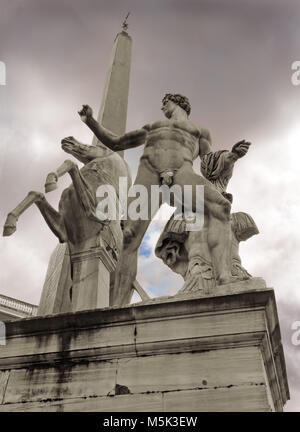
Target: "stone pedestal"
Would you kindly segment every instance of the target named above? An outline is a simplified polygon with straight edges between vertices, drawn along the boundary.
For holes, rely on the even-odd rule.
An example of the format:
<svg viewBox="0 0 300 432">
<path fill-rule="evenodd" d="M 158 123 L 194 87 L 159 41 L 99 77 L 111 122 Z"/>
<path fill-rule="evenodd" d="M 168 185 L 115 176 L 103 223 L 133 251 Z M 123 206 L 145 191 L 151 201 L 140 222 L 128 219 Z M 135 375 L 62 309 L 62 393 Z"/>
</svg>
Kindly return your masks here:
<svg viewBox="0 0 300 432">
<path fill-rule="evenodd" d="M 37 314 L 42 316 L 67 312 L 75 312 L 83 310 L 103 308 L 109 306 L 109 300 L 111 277 L 111 273 L 115 270 L 116 262 L 101 235 L 94 237 L 80 244 L 75 245 L 68 248 L 67 244 L 58 245 L 51 257 L 41 298 Z M 71 270 L 73 274 L 71 279 Z"/>
<path fill-rule="evenodd" d="M 272 289 L 262 288 L 254 289 L 242 283 L 235 290 L 219 287 L 219 292 L 214 296 L 189 298 L 179 297 L 163 298 L 121 308 L 110 308 L 22 320 L 7 324 L 7 345 L 0 347 L 0 411 L 134 411 L 281 411 L 289 396 L 287 379 L 274 293 Z"/>
<path fill-rule="evenodd" d="M 71 259 L 73 274 L 73 281 L 71 298 L 72 308 L 73 312 L 98 308 L 109 307 L 110 283 L 110 273 L 114 271 L 116 266 L 116 262 L 111 255 L 100 235 L 100 236 L 92 238 L 88 241 L 81 245 L 77 245 L 71 252 Z"/>
</svg>

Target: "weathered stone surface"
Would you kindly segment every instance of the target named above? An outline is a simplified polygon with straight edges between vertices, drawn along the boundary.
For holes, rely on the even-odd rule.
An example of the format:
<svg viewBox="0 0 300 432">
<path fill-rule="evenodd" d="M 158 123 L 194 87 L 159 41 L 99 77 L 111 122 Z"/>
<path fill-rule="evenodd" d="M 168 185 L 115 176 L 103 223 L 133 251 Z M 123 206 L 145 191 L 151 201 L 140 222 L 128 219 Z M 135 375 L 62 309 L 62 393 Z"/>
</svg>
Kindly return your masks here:
<svg viewBox="0 0 300 432">
<path fill-rule="evenodd" d="M 74 356 L 81 359 L 85 357 L 87 353 L 92 353 L 103 359 L 113 356 L 115 350 L 118 356 L 122 351 L 126 352 L 135 351 L 134 345 L 134 338 L 135 324 L 131 323 L 120 325 L 100 325 L 98 320 L 98 328 L 89 327 L 80 329 L 80 323 L 77 328 L 60 331 L 58 327 L 56 331 L 46 332 L 37 332 L 32 335 L 20 335 L 20 336 L 8 341 L 5 347 L 0 354 L 0 368 L 6 363 L 9 368 L 12 361 L 21 366 L 27 362 L 29 356 L 39 360 L 43 363 L 55 361 L 70 361 Z M 40 323 L 37 320 L 33 325 L 37 327 Z M 6 355 L 2 357 L 2 352 Z M 74 317 L 80 320 L 80 317 Z M 68 321 L 72 327 L 71 321 Z"/>
<path fill-rule="evenodd" d="M 253 291 L 262 289 L 266 288 L 266 284 L 263 278 L 257 277 L 250 278 L 245 280 L 218 286 L 212 289 L 207 292 L 203 292 L 202 290 L 195 290 L 195 292 L 187 292 L 184 290 L 179 290 L 175 297 L 189 298 L 194 296 L 197 297 L 209 297 L 239 293 Z"/>
<path fill-rule="evenodd" d="M 0 374 L 0 404 L 3 404 L 4 402 L 4 396 L 5 394 L 10 372 L 8 371 L 1 371 Z"/>
<path fill-rule="evenodd" d="M 261 353 L 257 347 L 246 347 L 244 348 L 224 349 L 199 352 L 176 353 L 176 354 L 139 357 L 128 359 L 120 359 L 118 363 L 118 369 L 117 380 L 121 383 L 129 388 L 132 393 L 158 392 L 174 391 L 186 389 L 204 389 L 243 385 L 253 385 L 261 383 L 262 379 L 261 370 Z"/>
<path fill-rule="evenodd" d="M 38 315 L 43 316 L 54 313 L 71 312 L 72 310 L 72 306 L 70 296 L 70 289 L 72 285 L 72 281 L 70 275 L 70 257 L 67 243 L 58 244 L 52 253 L 50 259 L 44 284 L 38 310 Z"/>
<path fill-rule="evenodd" d="M 262 383 L 252 386 L 248 385 L 235 387 L 222 388 L 199 390 L 183 391 L 176 395 L 176 392 L 172 392 L 164 394 L 164 411 L 170 412 L 174 411 L 205 412 L 232 412 L 249 412 L 272 411 L 266 396 L 266 385 Z"/>
<path fill-rule="evenodd" d="M 7 324 L 7 345 L 1 349 L 0 354 L 1 390 L 0 410 L 5 411 L 49 410 L 60 411 L 96 410 L 101 411 L 213 411 L 282 410 L 284 404 L 289 397 L 283 353 L 273 290 L 269 289 L 258 290 L 204 298 L 176 298 L 159 300 L 118 309 L 114 308 L 57 315 L 48 317 L 23 320 Z"/>
<path fill-rule="evenodd" d="M 81 397 L 81 398 L 88 397 L 105 396 L 115 388 L 116 378 L 117 364 L 115 360 L 108 362 L 103 361 L 95 363 L 88 360 L 83 360 L 78 364 L 65 363 L 59 364 L 55 367 L 47 366 L 32 367 L 31 369 L 22 369 L 12 370 L 9 383 L 6 389 L 4 404 L 40 401 Z"/>
<path fill-rule="evenodd" d="M 163 394 L 158 393 L 156 394 L 132 394 L 107 397 L 98 397 L 70 399 L 49 401 L 45 403 L 36 403 L 0 405 L 0 412 L 7 411 L 9 407 L 9 411 L 25 411 L 64 412 L 80 412 L 78 411 L 89 412 L 93 411 L 100 412 L 158 412 L 163 410 Z"/>
</svg>

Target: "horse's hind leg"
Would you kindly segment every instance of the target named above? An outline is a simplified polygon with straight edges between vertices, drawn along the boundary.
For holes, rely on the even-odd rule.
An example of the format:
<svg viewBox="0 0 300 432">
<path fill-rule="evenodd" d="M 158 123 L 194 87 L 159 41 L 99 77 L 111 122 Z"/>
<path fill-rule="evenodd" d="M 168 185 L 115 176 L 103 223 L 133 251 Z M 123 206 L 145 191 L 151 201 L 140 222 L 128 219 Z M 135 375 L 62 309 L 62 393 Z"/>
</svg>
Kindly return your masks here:
<svg viewBox="0 0 300 432">
<path fill-rule="evenodd" d="M 56 189 L 58 177 L 59 178 L 68 172 L 71 177 L 78 200 L 81 206 L 85 212 L 88 217 L 93 219 L 99 222 L 99 220 L 96 216 L 96 201 L 93 190 L 89 184 L 82 175 L 76 163 L 70 160 L 65 160 L 63 164 L 58 168 L 56 172 L 49 173 L 46 180 L 45 189 L 46 193 Z"/>
<path fill-rule="evenodd" d="M 74 162 L 70 161 L 65 161 L 70 163 L 70 167 L 69 174 L 71 176 L 75 191 L 79 202 L 85 213 L 87 217 L 96 221 L 99 222 L 99 220 L 96 215 L 96 209 L 97 205 L 96 200 L 95 193 L 88 182 L 85 179 L 81 173 L 78 167 Z"/>
<path fill-rule="evenodd" d="M 84 211 L 86 216 L 99 222 L 99 220 L 96 216 L 96 203 L 95 194 L 89 183 L 85 179 L 81 173 L 76 163 L 70 160 L 66 160 L 59 168 L 56 172 L 59 178 L 62 174 L 60 173 L 68 173 L 71 177 L 73 184 L 79 203 Z"/>
<path fill-rule="evenodd" d="M 41 196 L 35 203 L 39 209 L 44 219 L 51 230 L 58 238 L 61 243 L 67 242 L 68 240 L 67 234 L 63 218 L 60 213 L 53 208 L 48 202 L 45 198 L 43 194 L 40 194 Z"/>
<path fill-rule="evenodd" d="M 3 232 L 3 236 L 10 236 L 16 231 L 18 218 L 23 213 L 33 204 L 36 204 L 41 212 L 46 222 L 55 235 L 58 237 L 61 242 L 67 241 L 67 237 L 65 228 L 62 216 L 47 202 L 43 194 L 38 192 L 30 191 L 26 197 L 13 211 L 8 214 L 4 227 Z"/>
<path fill-rule="evenodd" d="M 57 185 L 57 181 L 59 177 L 63 176 L 64 174 L 69 173 L 71 177 L 78 200 L 79 203 L 83 209 L 87 217 L 99 222 L 99 220 L 96 215 L 96 209 L 97 205 L 94 191 L 89 184 L 85 179 L 81 173 L 77 165 L 71 160 L 67 159 L 60 166 L 56 171 L 49 174 L 47 176 L 45 187 L 46 193 L 56 189 Z"/>
</svg>

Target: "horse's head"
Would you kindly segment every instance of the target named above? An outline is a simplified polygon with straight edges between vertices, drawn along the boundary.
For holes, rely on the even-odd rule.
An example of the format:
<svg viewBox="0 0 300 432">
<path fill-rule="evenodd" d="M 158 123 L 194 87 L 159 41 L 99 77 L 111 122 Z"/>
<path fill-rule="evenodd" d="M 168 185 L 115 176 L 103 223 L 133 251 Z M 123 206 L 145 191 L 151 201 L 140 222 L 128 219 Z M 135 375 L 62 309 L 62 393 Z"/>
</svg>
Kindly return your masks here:
<svg viewBox="0 0 300 432">
<path fill-rule="evenodd" d="M 86 164 L 92 160 L 98 158 L 103 157 L 105 153 L 102 147 L 87 145 L 83 144 L 78 141 L 72 136 L 64 138 L 61 142 L 62 149 L 66 152 L 72 155 L 82 163 Z"/>
</svg>

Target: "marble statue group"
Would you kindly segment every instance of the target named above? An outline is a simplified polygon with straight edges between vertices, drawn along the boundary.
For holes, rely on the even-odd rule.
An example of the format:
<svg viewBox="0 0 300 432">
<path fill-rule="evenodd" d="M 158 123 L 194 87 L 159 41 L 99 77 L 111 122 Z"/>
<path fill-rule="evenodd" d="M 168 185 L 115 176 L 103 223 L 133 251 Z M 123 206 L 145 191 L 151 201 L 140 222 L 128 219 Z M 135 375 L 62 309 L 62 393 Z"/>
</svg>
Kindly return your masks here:
<svg viewBox="0 0 300 432">
<path fill-rule="evenodd" d="M 185 218 L 178 219 L 173 215 L 166 225 L 156 245 L 155 253 L 170 269 L 183 277 L 184 283 L 178 294 L 199 293 L 208 294 L 220 285 L 231 284 L 251 277 L 241 263 L 238 244 L 259 232 L 250 215 L 241 212 L 231 213 L 232 195 L 227 192 L 227 185 L 233 173 L 234 164 L 249 151 L 250 142 L 243 140 L 234 145 L 230 151 L 224 150 L 213 152 L 209 131 L 194 125 L 189 119 L 191 108 L 188 98 L 179 94 L 167 94 L 162 99 L 162 110 L 165 117 L 138 130 L 118 136 L 94 119 L 92 109 L 85 104 L 79 112 L 81 120 L 91 129 L 98 140 L 96 145 L 83 145 L 72 136 L 62 139 L 62 149 L 84 164 L 81 170 L 74 161 L 68 159 L 56 170 L 47 175 L 44 192 L 49 193 L 57 187 L 58 178 L 67 173 L 71 176 L 72 183 L 61 195 L 58 211 L 54 209 L 40 192 L 31 192 L 7 217 L 2 235 L 9 236 L 15 232 L 18 218 L 32 203 L 36 204 L 49 227 L 62 244 L 67 242 L 71 256 L 91 244 L 90 240 L 101 235 L 106 247 L 115 261 L 115 270 L 110 289 L 110 305 L 121 306 L 130 302 L 137 271 L 138 251 L 143 238 L 154 215 L 151 210 L 146 220 L 117 219 L 105 221 L 99 220 L 96 211 L 98 202 L 97 189 L 101 184 L 107 184 L 115 188 L 117 197 L 121 196 L 118 186 L 119 177 L 126 177 L 131 182 L 129 169 L 125 161 L 118 152 L 144 145 L 134 185 L 142 185 L 148 192 L 153 185 L 169 187 L 191 185 L 192 193 L 186 208 L 179 208 L 175 195 L 173 201 L 177 214 L 191 212 L 197 220 L 199 216 L 195 205 L 197 186 L 204 187 L 203 201 L 204 221 L 201 230 L 187 231 Z M 199 156 L 201 163 L 201 174 L 194 171 L 193 162 Z M 165 200 L 160 197 L 158 208 Z"/>
</svg>

